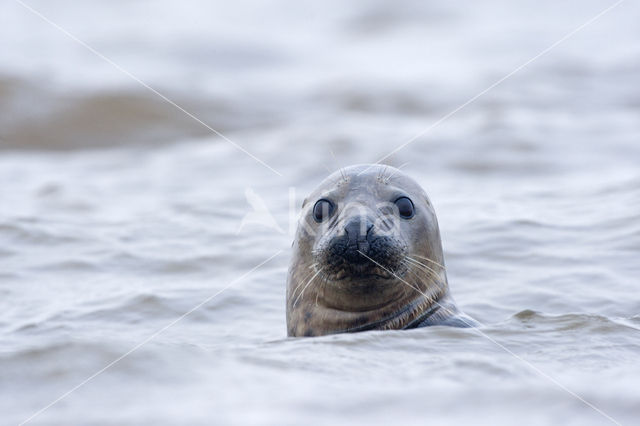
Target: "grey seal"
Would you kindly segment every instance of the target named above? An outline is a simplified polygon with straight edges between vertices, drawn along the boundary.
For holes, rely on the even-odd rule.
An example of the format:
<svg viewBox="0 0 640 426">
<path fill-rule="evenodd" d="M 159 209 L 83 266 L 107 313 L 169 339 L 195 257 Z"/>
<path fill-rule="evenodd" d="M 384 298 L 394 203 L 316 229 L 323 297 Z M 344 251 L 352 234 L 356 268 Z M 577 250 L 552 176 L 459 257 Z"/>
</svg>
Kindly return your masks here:
<svg viewBox="0 0 640 426">
<path fill-rule="evenodd" d="M 370 330 L 407 329 L 436 325 L 468 327 L 479 325 L 457 308 L 449 290 L 438 223 L 434 209 L 426 193 L 417 182 L 396 168 L 375 164 L 349 166 L 328 176 L 304 201 L 293 246 L 287 281 L 286 300 L 287 332 L 289 336 L 313 336 Z"/>
</svg>

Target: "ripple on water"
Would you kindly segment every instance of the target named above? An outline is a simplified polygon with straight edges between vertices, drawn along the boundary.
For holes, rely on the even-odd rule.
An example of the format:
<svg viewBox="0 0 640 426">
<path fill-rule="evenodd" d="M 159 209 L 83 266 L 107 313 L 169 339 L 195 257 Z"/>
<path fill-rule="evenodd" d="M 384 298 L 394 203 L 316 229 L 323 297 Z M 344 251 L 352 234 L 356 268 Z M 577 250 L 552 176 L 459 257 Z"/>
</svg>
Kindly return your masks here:
<svg viewBox="0 0 640 426">
<path fill-rule="evenodd" d="M 613 334 L 619 332 L 625 332 L 631 329 L 640 331 L 640 328 L 630 325 L 629 321 L 633 322 L 634 317 L 626 319 L 616 319 L 607 317 L 602 315 L 588 314 L 570 314 L 550 315 L 527 309 L 519 312 L 512 316 L 512 323 L 521 324 L 528 328 L 558 332 L 571 331 L 582 331 L 600 334 Z"/>
<path fill-rule="evenodd" d="M 0 238 L 5 240 L 8 246 L 15 244 L 22 245 L 20 244 L 37 245 L 41 244 L 54 245 L 62 245 L 84 241 L 72 233 L 61 231 L 53 231 L 51 226 L 42 223 L 18 221 L 14 221 L 10 223 L 0 223 Z"/>
<path fill-rule="evenodd" d="M 112 323 L 135 324 L 148 321 L 176 319 L 189 310 L 190 300 L 174 296 L 149 293 L 125 295 L 109 300 L 100 300 L 93 303 L 87 303 L 76 310 L 56 319 L 63 321 L 87 321 L 99 323 L 105 321 Z"/>
<path fill-rule="evenodd" d="M 433 328 L 296 339 L 285 339 L 286 254 L 255 271 L 35 420 L 50 424 L 174 424 L 363 423 L 378 424 L 601 424 L 603 417 L 535 372 L 528 362 L 626 425 L 638 422 L 639 410 L 640 303 L 637 296 L 640 246 L 640 194 L 638 101 L 637 27 L 638 2 L 625 2 L 553 52 L 440 123 L 439 119 L 605 6 L 594 0 L 577 9 L 566 2 L 438 2 L 325 2 L 315 9 L 228 1 L 225 7 L 198 0 L 196 8 L 165 0 L 154 1 L 153 13 L 141 13 L 141 2 L 76 1 L 76 7 L 43 9 L 127 60 L 156 88 L 284 175 L 280 178 L 216 135 L 181 111 L 134 86 L 108 64 L 74 52 L 65 38 L 46 37 L 47 28 L 15 2 L 0 2 L 3 29 L 9 36 L 0 38 L 0 74 L 21 76 L 0 78 L 0 393 L 0 412 L 5 423 L 18 423 L 231 283 L 290 242 L 292 237 L 256 224 L 237 230 L 251 208 L 244 188 L 254 189 L 285 233 L 305 194 L 326 176 L 323 163 L 331 168 L 376 160 L 424 130 L 431 129 L 384 161 L 400 166 L 427 189 L 438 212 L 453 295 L 486 325 L 476 329 Z M 295 211 L 289 212 L 289 185 L 296 188 Z M 93 25 L 93 15 L 118 27 Z"/>
</svg>

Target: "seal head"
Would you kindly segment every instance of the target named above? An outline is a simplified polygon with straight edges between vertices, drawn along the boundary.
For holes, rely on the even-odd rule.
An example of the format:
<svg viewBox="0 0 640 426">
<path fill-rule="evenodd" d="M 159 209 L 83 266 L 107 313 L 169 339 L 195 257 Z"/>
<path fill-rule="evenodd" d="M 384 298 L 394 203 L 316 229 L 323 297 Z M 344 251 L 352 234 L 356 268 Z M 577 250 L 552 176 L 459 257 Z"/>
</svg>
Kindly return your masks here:
<svg viewBox="0 0 640 426">
<path fill-rule="evenodd" d="M 426 193 L 415 181 L 397 169 L 380 165 L 358 165 L 343 169 L 329 176 L 304 201 L 293 248 L 293 255 L 289 269 L 287 287 L 287 328 L 289 336 L 311 336 L 378 329 L 405 329 L 437 324 L 464 326 L 476 325 L 471 319 L 462 315 L 456 307 L 449 293 L 439 230 L 434 210 Z"/>
</svg>

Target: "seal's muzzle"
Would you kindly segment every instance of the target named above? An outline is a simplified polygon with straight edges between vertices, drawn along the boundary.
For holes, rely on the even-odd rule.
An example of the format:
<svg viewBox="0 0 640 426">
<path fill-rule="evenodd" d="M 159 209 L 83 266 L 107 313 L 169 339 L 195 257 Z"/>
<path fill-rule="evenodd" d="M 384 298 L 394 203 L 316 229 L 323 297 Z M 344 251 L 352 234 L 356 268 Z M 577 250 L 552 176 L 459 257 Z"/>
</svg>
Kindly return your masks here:
<svg viewBox="0 0 640 426">
<path fill-rule="evenodd" d="M 373 222 L 370 218 L 358 215 L 347 220 L 342 232 L 333 237 L 320 253 L 323 262 L 326 266 L 326 273 L 336 279 L 343 279 L 347 278 L 356 279 L 371 276 L 378 276 L 388 278 L 389 274 L 388 270 L 396 270 L 402 261 L 405 245 L 400 241 L 389 236 L 378 234 Z M 381 268 L 381 264 L 387 269 Z"/>
</svg>

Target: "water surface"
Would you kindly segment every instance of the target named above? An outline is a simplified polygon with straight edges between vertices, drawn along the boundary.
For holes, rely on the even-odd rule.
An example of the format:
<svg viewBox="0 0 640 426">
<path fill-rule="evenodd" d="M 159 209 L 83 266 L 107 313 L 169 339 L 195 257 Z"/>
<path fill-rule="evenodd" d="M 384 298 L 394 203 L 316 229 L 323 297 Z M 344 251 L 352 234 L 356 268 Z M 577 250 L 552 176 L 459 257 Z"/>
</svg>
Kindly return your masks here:
<svg viewBox="0 0 640 426">
<path fill-rule="evenodd" d="M 85 383 L 27 424 L 389 424 L 589 424 L 635 424 L 640 415 L 640 262 L 640 81 L 639 6 L 632 1 L 621 4 L 383 162 L 401 167 L 425 187 L 438 213 L 451 291 L 462 309 L 485 325 L 477 330 L 435 328 L 294 339 L 286 338 L 284 303 L 286 272 L 292 235 L 291 221 L 306 194 L 338 166 L 376 161 L 609 6 L 606 1 L 457 3 L 389 2 L 244 2 L 233 5 L 200 1 L 74 2 L 31 1 L 29 5 L 268 164 L 278 175 L 169 104 L 13 0 L 0 4 L 0 411 L 5 424 L 19 424 L 79 384 Z M 242 221 L 252 209 L 246 193 L 263 200 L 274 222 Z M 84 381 L 134 348 L 133 352 L 88 382 Z"/>
</svg>

